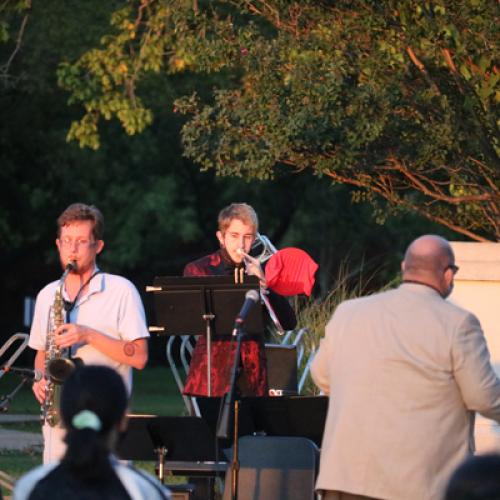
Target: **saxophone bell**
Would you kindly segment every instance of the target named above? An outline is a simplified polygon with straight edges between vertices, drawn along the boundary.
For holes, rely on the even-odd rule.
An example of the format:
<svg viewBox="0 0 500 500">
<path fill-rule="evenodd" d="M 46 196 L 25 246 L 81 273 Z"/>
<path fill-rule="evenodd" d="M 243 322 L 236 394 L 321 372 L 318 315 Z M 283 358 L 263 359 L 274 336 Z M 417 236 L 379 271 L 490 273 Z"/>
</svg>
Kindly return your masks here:
<svg viewBox="0 0 500 500">
<path fill-rule="evenodd" d="M 81 360 L 77 358 L 72 358 L 61 357 L 52 359 L 47 365 L 46 371 L 51 382 L 59 385 L 63 383 L 74 370 Z"/>
</svg>

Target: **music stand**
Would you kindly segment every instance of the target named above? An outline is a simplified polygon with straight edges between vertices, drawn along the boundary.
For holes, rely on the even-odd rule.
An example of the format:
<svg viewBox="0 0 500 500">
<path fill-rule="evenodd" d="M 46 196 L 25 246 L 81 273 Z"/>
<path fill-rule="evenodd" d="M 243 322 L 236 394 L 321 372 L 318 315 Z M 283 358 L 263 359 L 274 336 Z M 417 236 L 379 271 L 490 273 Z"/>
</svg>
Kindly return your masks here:
<svg viewBox="0 0 500 500">
<path fill-rule="evenodd" d="M 147 291 L 153 292 L 157 325 L 149 329 L 153 331 L 161 332 L 168 335 L 199 335 L 205 330 L 207 341 L 207 392 L 211 397 L 211 341 L 213 335 L 230 335 L 233 331 L 235 319 L 245 299 L 246 292 L 252 289 L 259 290 L 259 279 L 254 276 L 249 276 L 245 283 L 235 284 L 233 278 L 228 276 L 199 276 L 190 277 L 164 276 L 155 278 L 153 287 L 147 287 Z M 261 335 L 264 329 L 262 306 L 252 308 L 245 321 L 245 330 L 248 335 Z"/>
<path fill-rule="evenodd" d="M 262 433 L 271 436 L 285 436 L 304 437 L 312 440 L 320 448 L 324 429 L 328 407 L 328 396 L 284 396 L 282 397 L 241 397 L 239 411 L 240 415 L 239 432 L 240 436 Z M 220 403 L 220 398 L 198 398 L 197 402 L 202 416 L 212 430 L 215 431 Z"/>
<path fill-rule="evenodd" d="M 227 463 L 216 460 L 215 441 L 214 435 L 207 423 L 201 417 L 178 417 L 147 415 L 129 415 L 128 427 L 117 447 L 116 453 L 119 458 L 126 460 L 138 460 L 157 461 L 157 477 L 163 482 L 165 469 L 176 471 L 205 473 L 225 471 Z"/>
</svg>

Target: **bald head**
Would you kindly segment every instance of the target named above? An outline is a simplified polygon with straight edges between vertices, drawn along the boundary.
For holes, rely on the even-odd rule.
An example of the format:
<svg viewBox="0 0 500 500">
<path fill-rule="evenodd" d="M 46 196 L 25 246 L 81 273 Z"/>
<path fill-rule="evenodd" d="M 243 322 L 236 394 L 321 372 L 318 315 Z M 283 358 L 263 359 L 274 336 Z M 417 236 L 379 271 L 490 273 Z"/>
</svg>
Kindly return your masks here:
<svg viewBox="0 0 500 500">
<path fill-rule="evenodd" d="M 425 235 L 413 241 L 407 248 L 402 266 L 404 280 L 417 280 L 437 288 L 444 294 L 452 282 L 453 272 L 451 269 L 451 283 L 448 283 L 449 279 L 445 275 L 450 265 L 454 265 L 455 260 L 453 251 L 448 241 L 440 236 L 434 235 Z"/>
<path fill-rule="evenodd" d="M 451 247 L 447 240 L 439 236 L 433 235 L 425 235 L 413 241 L 409 246 L 406 251 L 404 259 L 404 272 L 419 273 L 426 273 L 440 271 L 452 260 L 454 263 L 454 255 Z"/>
</svg>

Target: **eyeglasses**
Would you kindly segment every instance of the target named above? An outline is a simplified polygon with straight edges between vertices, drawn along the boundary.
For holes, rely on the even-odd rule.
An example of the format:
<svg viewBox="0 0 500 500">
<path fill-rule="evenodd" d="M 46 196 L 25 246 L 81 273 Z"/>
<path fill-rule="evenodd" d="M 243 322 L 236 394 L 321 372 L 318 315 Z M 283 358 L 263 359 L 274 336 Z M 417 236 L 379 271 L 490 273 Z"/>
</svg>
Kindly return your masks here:
<svg viewBox="0 0 500 500">
<path fill-rule="evenodd" d="M 81 239 L 73 240 L 69 238 L 62 238 L 64 239 L 60 239 L 60 242 L 63 247 L 67 248 L 71 248 L 75 245 L 80 248 L 89 248 L 93 246 L 96 242 L 85 239 Z"/>
<path fill-rule="evenodd" d="M 453 264 L 449 264 L 449 265 L 445 267 L 444 271 L 447 271 L 448 269 L 452 270 L 453 274 L 456 274 L 458 272 L 459 268 L 457 265 Z"/>
</svg>

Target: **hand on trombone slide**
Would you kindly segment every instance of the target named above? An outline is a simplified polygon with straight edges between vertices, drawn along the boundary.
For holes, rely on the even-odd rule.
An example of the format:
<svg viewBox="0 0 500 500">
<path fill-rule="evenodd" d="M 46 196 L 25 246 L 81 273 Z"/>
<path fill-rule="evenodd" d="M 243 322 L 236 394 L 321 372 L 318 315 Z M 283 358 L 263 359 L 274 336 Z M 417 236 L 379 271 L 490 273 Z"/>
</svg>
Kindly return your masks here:
<svg viewBox="0 0 500 500">
<path fill-rule="evenodd" d="M 257 258 L 253 257 L 248 254 L 241 248 L 236 251 L 243 256 L 245 265 L 246 273 L 249 275 L 257 276 L 260 281 L 260 285 L 263 289 L 267 287 L 265 275 L 260 263 L 260 262 Z"/>
</svg>

